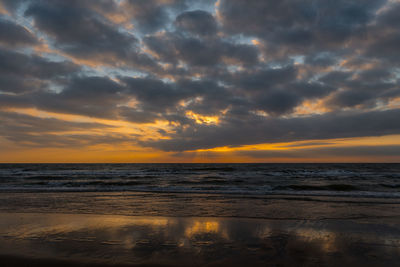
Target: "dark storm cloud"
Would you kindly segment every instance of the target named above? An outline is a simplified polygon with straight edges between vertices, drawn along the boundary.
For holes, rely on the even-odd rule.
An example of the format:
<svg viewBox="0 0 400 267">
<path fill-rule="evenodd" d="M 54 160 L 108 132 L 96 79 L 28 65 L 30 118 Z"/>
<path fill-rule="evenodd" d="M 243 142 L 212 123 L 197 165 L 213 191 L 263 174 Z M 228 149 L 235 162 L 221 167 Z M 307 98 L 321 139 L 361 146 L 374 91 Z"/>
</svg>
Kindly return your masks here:
<svg viewBox="0 0 400 267">
<path fill-rule="evenodd" d="M 10 12 L 12 13 L 16 11 L 19 6 L 23 3 L 29 1 L 27 0 L 0 0 L 0 4 L 6 9 Z"/>
<path fill-rule="evenodd" d="M 240 64 L 256 64 L 258 60 L 258 50 L 253 46 L 242 44 L 236 44 L 217 39 L 207 40 L 192 37 L 188 37 L 175 33 L 168 33 L 160 35 L 146 37 L 144 40 L 145 44 L 155 53 L 157 54 L 162 61 L 168 62 L 176 64 L 180 60 L 186 63 L 190 66 L 213 67 L 221 63 L 224 58 Z"/>
<path fill-rule="evenodd" d="M 388 68 L 382 68 L 376 67 L 376 68 L 363 71 L 353 72 L 332 72 L 318 79 L 322 82 L 336 86 L 339 90 L 333 94 L 327 102 L 327 105 L 340 108 L 347 107 L 353 107 L 359 105 L 365 105 L 372 107 L 376 105 L 381 101 L 386 101 L 390 98 L 399 95 L 399 84 L 395 74 Z"/>
<path fill-rule="evenodd" d="M 155 140 L 141 143 L 144 145 L 155 147 L 167 151 L 178 151 L 193 150 L 203 148 L 211 148 L 219 146 L 238 146 L 248 144 L 250 139 L 252 144 L 263 143 L 290 142 L 290 141 L 353 137 L 370 136 L 377 136 L 400 133 L 400 126 L 397 122 L 400 115 L 400 108 L 395 110 L 379 111 L 374 111 L 359 113 L 329 113 L 322 115 L 315 115 L 311 117 L 289 118 L 264 118 L 257 116 L 248 116 L 246 120 L 238 120 L 234 117 L 228 119 L 221 125 L 199 125 L 185 130 L 170 136 L 173 138 L 166 140 Z"/>
<path fill-rule="evenodd" d="M 328 105 L 342 107 L 353 107 L 359 105 L 366 105 L 372 107 L 376 106 L 381 101 L 386 101 L 390 98 L 397 96 L 400 96 L 399 86 L 397 82 L 395 83 L 371 83 L 367 84 L 362 82 L 353 81 L 355 82 L 350 84 L 353 86 L 346 85 L 347 89 L 342 90 L 332 95 L 332 96 L 327 102 Z"/>
<path fill-rule="evenodd" d="M 132 34 L 121 30 L 110 22 L 100 13 L 95 11 L 102 10 L 107 13 L 107 7 L 115 8 L 112 1 L 103 1 L 99 2 L 89 1 L 32 1 L 25 12 L 25 16 L 33 18 L 35 27 L 44 32 L 54 39 L 57 47 L 68 54 L 76 58 L 89 60 L 95 63 L 102 63 L 112 65 L 119 65 L 123 62 L 127 65 L 138 67 L 140 69 L 157 69 L 156 63 L 152 61 L 150 57 L 140 51 L 139 40 Z"/>
<path fill-rule="evenodd" d="M 0 95 L 0 106 L 4 108 L 11 107 L 19 108 L 26 107 L 33 107 L 47 111 L 81 115 L 104 118 L 116 118 L 121 117 L 127 120 L 140 123 L 153 122 L 157 119 L 165 119 L 173 121 L 177 119 L 183 123 L 192 121 L 180 116 L 174 117 L 176 113 L 185 111 L 177 107 L 178 102 L 201 96 L 203 101 L 189 104 L 192 110 L 203 111 L 207 113 L 219 111 L 223 103 L 222 98 L 225 94 L 225 89 L 212 82 L 183 80 L 176 83 L 167 83 L 150 77 L 144 78 L 138 78 L 120 77 L 120 84 L 105 77 L 87 77 L 73 76 L 62 81 L 58 86 L 62 87 L 60 92 L 45 90 L 27 92 L 21 95 Z M 139 105 L 133 108 L 125 105 L 131 100 L 135 100 Z M 216 100 L 214 96 L 220 96 L 222 100 Z"/>
<path fill-rule="evenodd" d="M 154 32 L 158 30 L 167 28 L 173 21 L 177 13 L 181 12 L 189 8 L 195 4 L 201 4 L 204 6 L 212 6 L 215 2 L 215 0 L 204 0 L 200 1 L 196 0 L 127 0 L 123 2 L 123 7 L 131 17 L 133 21 L 135 26 L 142 32 L 149 33 Z"/>
<path fill-rule="evenodd" d="M 24 46 L 28 46 L 38 44 L 38 41 L 34 35 L 25 28 L 11 21 L 0 18 L 0 45 L 4 45 L 9 47 Z"/>
<path fill-rule="evenodd" d="M 226 89 L 211 81 L 201 81 L 181 80 L 174 83 L 167 83 L 151 78 L 133 78 L 121 77 L 121 81 L 124 82 L 128 94 L 136 99 L 139 103 L 137 107 L 133 108 L 124 107 L 120 109 L 120 115 L 131 121 L 142 123 L 147 122 L 151 122 L 157 119 L 165 119 L 171 121 L 177 121 L 183 124 L 189 124 L 194 123 L 189 119 L 177 113 L 183 113 L 187 110 L 191 110 L 202 114 L 211 115 L 217 113 L 228 105 L 229 95 Z M 185 109 L 177 105 L 182 101 L 187 101 L 187 105 Z"/>
<path fill-rule="evenodd" d="M 333 65 L 337 62 L 338 58 L 335 54 L 326 53 L 322 52 L 323 53 L 319 53 L 311 54 L 307 55 L 305 59 L 305 63 L 311 65 L 321 67 L 327 67 Z"/>
<path fill-rule="evenodd" d="M 158 29 L 167 24 L 170 18 L 169 12 L 172 8 L 172 10 L 178 10 L 183 8 L 187 5 L 185 0 L 172 0 L 168 1 L 156 0 L 127 0 L 126 3 L 128 9 L 133 15 L 133 19 L 138 27 L 143 31 L 148 32 L 152 32 Z"/>
<path fill-rule="evenodd" d="M 34 93 L 28 96 L 27 101 L 36 107 L 43 110 L 57 112 L 104 118 L 116 118 L 117 114 L 117 105 L 127 101 L 122 88 L 119 84 L 105 77 L 74 77 L 68 81 L 67 85 L 60 93 L 46 92 Z"/>
<path fill-rule="evenodd" d="M 337 89 L 329 84 L 318 82 L 302 81 L 297 79 L 298 69 L 292 65 L 279 68 L 269 68 L 252 71 L 237 73 L 226 79 L 225 82 L 236 88 L 238 91 L 243 93 L 243 97 L 249 100 L 247 110 L 262 110 L 272 115 L 280 115 L 292 112 L 294 108 L 307 99 L 311 99 L 323 97 Z"/>
<path fill-rule="evenodd" d="M 220 1 L 219 15 L 226 30 L 232 33 L 258 37 L 267 43 L 267 55 L 273 57 L 277 55 L 283 56 L 289 54 L 304 53 L 313 51 L 338 50 L 346 41 L 364 34 L 368 24 L 374 16 L 374 12 L 387 1 L 366 0 L 361 2 L 356 0 L 349 1 L 347 0 L 333 1 L 327 0 L 320 1 L 304 0 L 284 0 L 262 1 L 253 0 L 249 1 L 233 0 L 224 0 Z"/>
<path fill-rule="evenodd" d="M 291 84 L 290 85 L 290 89 L 305 99 L 310 99 L 323 97 L 336 90 L 336 88 L 330 84 L 326 84 L 317 82 L 295 82 Z"/>
<path fill-rule="evenodd" d="M 335 86 L 340 86 L 344 82 L 350 80 L 354 72 L 350 71 L 332 71 L 328 73 L 319 78 L 319 81 L 324 83 L 327 84 L 331 84 Z"/>
<path fill-rule="evenodd" d="M 277 86 L 286 84 L 296 79 L 297 69 L 292 66 L 288 66 L 281 68 L 271 68 L 263 69 L 258 71 L 250 72 L 243 72 L 233 76 L 232 82 L 242 88 L 247 91 L 265 91 Z"/>
<path fill-rule="evenodd" d="M 173 84 L 166 83 L 157 79 L 149 78 L 123 78 L 123 80 L 126 84 L 131 93 L 136 96 L 140 103 L 152 109 L 163 111 L 170 106 L 175 106 L 176 103 L 184 97 L 185 97 L 184 92 L 180 90 Z"/>
<path fill-rule="evenodd" d="M 399 66 L 400 57 L 400 53 L 397 48 L 400 42 L 400 31 L 399 33 L 400 21 L 398 15 L 400 11 L 400 3 L 394 3 L 388 8 L 384 11 L 378 16 L 376 24 L 369 29 L 369 41 L 366 50 L 365 54 L 368 56 L 378 58 L 383 60 L 388 61 L 397 66 Z"/>
<path fill-rule="evenodd" d="M 136 123 L 151 123 L 158 119 L 162 119 L 161 115 L 159 113 L 152 111 L 147 111 L 139 110 L 135 108 L 124 107 L 120 107 L 119 110 L 119 115 L 125 120 Z"/>
<path fill-rule="evenodd" d="M 60 62 L 51 61 L 45 58 L 35 55 L 28 56 L 24 54 L 3 49 L 0 48 L 0 74 L 10 74 L 47 79 L 54 78 L 54 77 L 66 75 L 73 73 L 79 70 L 80 67 L 72 63 L 66 61 Z"/>
<path fill-rule="evenodd" d="M 255 107 L 261 110 L 268 112 L 269 114 L 278 115 L 287 113 L 291 111 L 301 102 L 301 98 L 296 94 L 292 92 L 284 90 L 274 90 L 265 94 L 258 96 L 255 102 Z"/>
<path fill-rule="evenodd" d="M 16 75 L 6 75 L 0 74 L 0 92 L 15 93 L 17 94 L 20 93 L 39 90 L 44 88 L 48 88 L 46 82 L 39 80 L 35 79 L 27 78 L 24 79 Z"/>
<path fill-rule="evenodd" d="M 210 35 L 214 35 L 217 30 L 217 24 L 213 16 L 209 13 L 205 11 L 199 10 L 189 11 L 181 13 L 176 19 L 175 24 L 180 28 L 191 33 L 200 35 L 205 36 Z"/>
<path fill-rule="evenodd" d="M 193 92 L 189 94 L 200 98 L 195 98 L 191 97 L 191 101 L 187 104 L 186 109 L 193 111 L 200 114 L 207 115 L 217 115 L 222 110 L 226 109 L 233 102 L 235 97 L 230 89 L 219 85 L 213 81 L 209 80 L 199 81 L 181 80 L 178 84 L 180 88 L 186 92 Z"/>
<path fill-rule="evenodd" d="M 117 83 L 105 77 L 83 77 L 75 76 L 63 81 L 66 84 L 59 84 L 62 88 L 61 92 L 47 90 L 43 90 L 30 92 L 20 95 L 12 95 L 0 94 L 0 106 L 5 108 L 10 107 L 20 108 L 29 107 L 34 107 L 38 109 L 53 112 L 57 112 L 69 114 L 83 115 L 92 117 L 107 118 L 117 118 L 117 105 L 122 104 L 128 101 L 127 96 L 124 92 L 124 88 Z"/>
<path fill-rule="evenodd" d="M 39 56 L 35 55 L 30 56 L 20 53 L 0 48 L 0 91 L 5 92 L 18 93 L 48 88 L 47 87 L 48 82 L 68 76 L 75 74 L 80 70 L 80 66 L 67 61 L 55 62 Z"/>
<path fill-rule="evenodd" d="M 86 54 L 94 54 L 112 52 L 116 54 L 122 53 L 129 50 L 137 43 L 137 39 L 133 36 L 126 34 L 120 32 L 104 21 L 93 11 L 85 8 L 81 6 L 74 1 L 72 3 L 63 1 L 39 1 L 32 2 L 24 14 L 33 18 L 36 27 L 54 37 L 60 47 L 64 50 L 74 55 L 83 56 Z"/>
</svg>

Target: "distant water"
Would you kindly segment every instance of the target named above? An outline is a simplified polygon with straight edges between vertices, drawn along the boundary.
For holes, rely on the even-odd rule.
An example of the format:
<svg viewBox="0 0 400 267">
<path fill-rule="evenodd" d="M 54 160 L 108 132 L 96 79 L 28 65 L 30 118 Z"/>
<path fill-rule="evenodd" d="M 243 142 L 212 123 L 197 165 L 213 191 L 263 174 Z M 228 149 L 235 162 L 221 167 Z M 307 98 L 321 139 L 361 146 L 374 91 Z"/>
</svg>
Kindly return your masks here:
<svg viewBox="0 0 400 267">
<path fill-rule="evenodd" d="M 217 194 L 222 195 L 281 195 L 370 197 L 375 198 L 400 198 L 400 164 L 0 164 L 0 192 L 132 192 Z"/>
</svg>

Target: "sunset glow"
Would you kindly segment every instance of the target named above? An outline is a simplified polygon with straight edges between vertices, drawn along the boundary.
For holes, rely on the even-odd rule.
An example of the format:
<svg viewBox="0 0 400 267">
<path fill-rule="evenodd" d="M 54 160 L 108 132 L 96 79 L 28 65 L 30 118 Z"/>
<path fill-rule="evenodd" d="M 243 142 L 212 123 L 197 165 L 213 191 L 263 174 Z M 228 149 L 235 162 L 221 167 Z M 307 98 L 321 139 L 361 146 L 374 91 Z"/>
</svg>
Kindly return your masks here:
<svg viewBox="0 0 400 267">
<path fill-rule="evenodd" d="M 398 162 L 400 158 L 400 60 L 397 42 L 399 34 L 395 18 L 400 10 L 399 1 L 369 1 L 365 4 L 355 1 L 340 1 L 336 4 L 308 1 L 275 5 L 273 0 L 261 4 L 256 1 L 214 1 L 154 0 L 143 3 L 139 1 L 4 1 L 0 2 L 0 162 L 334 162 Z M 298 12 L 298 5 L 308 12 Z"/>
</svg>

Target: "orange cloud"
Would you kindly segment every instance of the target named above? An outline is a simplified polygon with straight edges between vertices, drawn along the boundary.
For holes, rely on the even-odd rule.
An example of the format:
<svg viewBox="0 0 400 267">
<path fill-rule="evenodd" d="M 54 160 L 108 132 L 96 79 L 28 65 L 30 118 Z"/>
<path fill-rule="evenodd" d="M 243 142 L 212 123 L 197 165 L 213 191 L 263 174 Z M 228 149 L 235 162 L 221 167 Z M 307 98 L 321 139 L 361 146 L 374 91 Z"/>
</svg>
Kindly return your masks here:
<svg viewBox="0 0 400 267">
<path fill-rule="evenodd" d="M 206 116 L 198 114 L 195 113 L 191 111 L 188 111 L 184 114 L 186 114 L 186 116 L 190 118 L 195 120 L 197 124 L 216 124 L 218 125 L 220 121 L 218 116 Z"/>
<path fill-rule="evenodd" d="M 371 147 L 388 146 L 400 146 L 400 135 L 389 135 L 377 137 L 344 138 L 338 139 L 299 141 L 295 142 L 269 143 L 232 147 L 228 146 L 209 149 L 201 149 L 179 153 L 162 151 L 148 147 L 141 147 L 135 141 L 152 139 L 154 140 L 166 138 L 158 131 L 162 129 L 171 133 L 173 125 L 166 121 L 159 121 L 147 124 L 137 124 L 126 121 L 99 119 L 82 116 L 47 112 L 35 109 L 15 109 L 11 111 L 43 118 L 53 118 L 70 122 L 78 122 L 99 123 L 111 126 L 108 128 L 75 130 L 55 132 L 50 134 L 67 138 L 72 135 L 82 135 L 81 147 L 39 147 L 21 143 L 17 144 L 0 137 L 0 145 L 2 149 L 0 156 L 0 162 L 115 162 L 127 163 L 132 162 L 218 162 L 335 162 L 388 161 L 396 161 L 395 157 L 389 155 L 376 158 L 367 155 L 359 157 L 351 156 L 330 156 L 316 157 L 312 156 L 300 157 L 302 150 L 307 151 L 320 148 L 347 148 L 365 146 Z M 91 137 L 114 136 L 119 142 L 88 144 L 83 136 Z M 219 122 L 218 117 L 203 116 L 192 112 L 186 116 L 193 116 L 197 123 L 212 124 Z M 272 155 L 279 155 L 265 158 L 252 156 L 243 152 L 256 152 L 258 151 L 270 151 Z M 296 157 L 290 157 L 291 152 L 295 152 Z M 289 152 L 281 154 L 276 152 Z"/>
</svg>

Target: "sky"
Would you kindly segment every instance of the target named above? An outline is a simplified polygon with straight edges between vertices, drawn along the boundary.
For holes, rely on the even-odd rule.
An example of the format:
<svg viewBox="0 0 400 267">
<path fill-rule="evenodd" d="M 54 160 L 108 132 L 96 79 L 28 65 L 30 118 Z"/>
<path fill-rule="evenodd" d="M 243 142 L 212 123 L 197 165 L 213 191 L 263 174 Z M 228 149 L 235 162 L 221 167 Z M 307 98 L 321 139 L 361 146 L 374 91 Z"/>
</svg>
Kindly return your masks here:
<svg viewBox="0 0 400 267">
<path fill-rule="evenodd" d="M 178 0 L 0 0 L 0 162 L 400 162 L 400 0 L 394 0 Z"/>
</svg>

